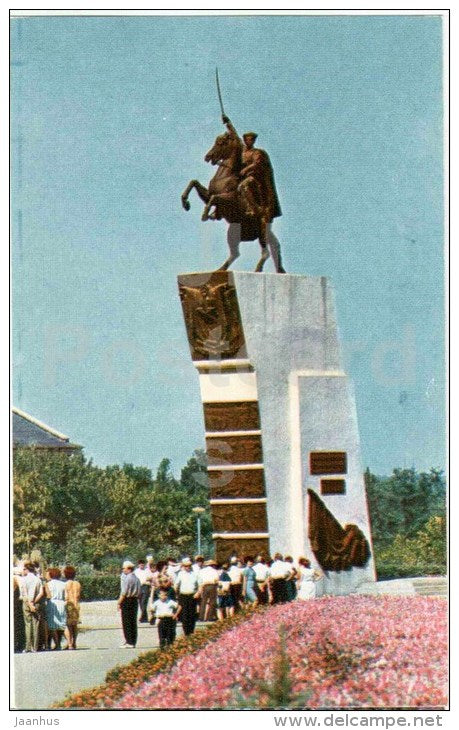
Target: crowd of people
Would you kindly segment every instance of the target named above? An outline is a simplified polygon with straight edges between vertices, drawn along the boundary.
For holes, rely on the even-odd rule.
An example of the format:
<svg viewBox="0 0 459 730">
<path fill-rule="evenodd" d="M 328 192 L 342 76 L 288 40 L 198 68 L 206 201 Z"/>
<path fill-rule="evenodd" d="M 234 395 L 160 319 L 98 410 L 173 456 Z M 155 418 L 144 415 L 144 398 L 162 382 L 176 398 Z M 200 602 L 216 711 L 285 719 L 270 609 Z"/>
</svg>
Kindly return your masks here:
<svg viewBox="0 0 459 730">
<path fill-rule="evenodd" d="M 244 604 L 274 604 L 295 600 L 306 600 L 316 597 L 316 582 L 323 577 L 322 573 L 312 568 L 309 559 L 301 557 L 296 566 L 292 557 L 276 553 L 273 559 L 267 559 L 262 556 L 231 557 L 229 561 L 218 565 L 214 559 L 204 560 L 203 556 L 197 555 L 193 561 L 188 556 L 179 561 L 172 559 L 155 562 L 151 556 L 139 559 L 136 566 L 127 559 L 123 564 L 120 595 L 117 603 L 121 613 L 124 638 L 123 648 L 134 648 L 137 641 L 137 622 L 157 624 L 160 646 L 164 647 L 172 643 L 175 638 L 177 620 L 181 621 L 184 634 L 188 635 L 194 632 L 196 621 L 207 621 L 222 620 L 240 610 Z"/>
<path fill-rule="evenodd" d="M 14 634 L 15 652 L 33 652 L 49 650 L 75 650 L 80 616 L 80 606 L 81 584 L 75 579 L 76 569 L 72 566 L 67 566 L 63 569 L 51 567 L 41 577 L 39 565 L 32 562 L 27 562 L 15 568 L 13 572 L 14 616 Z M 65 636 L 66 644 L 62 647 L 62 641 Z"/>
<path fill-rule="evenodd" d="M 134 648 L 137 643 L 139 622 L 157 626 L 160 647 L 165 647 L 175 640 L 177 621 L 181 621 L 184 635 L 193 634 L 197 620 L 204 622 L 221 620 L 241 610 L 245 604 L 273 604 L 314 598 L 316 594 L 316 582 L 323 577 L 322 573 L 312 568 L 309 559 L 301 557 L 295 565 L 292 557 L 276 553 L 271 560 L 261 555 L 242 558 L 233 555 L 227 562 L 219 564 L 213 559 L 206 560 L 199 554 L 193 560 L 187 556 L 179 561 L 172 558 L 156 562 L 151 555 L 138 560 L 137 565 L 126 559 L 122 567 L 118 605 L 120 611 L 124 638 L 122 648 Z M 76 571 L 73 566 L 48 568 L 42 577 L 38 563 L 26 562 L 13 570 L 15 651 L 30 652 L 76 648 L 80 610 L 81 584 L 75 579 Z"/>
</svg>

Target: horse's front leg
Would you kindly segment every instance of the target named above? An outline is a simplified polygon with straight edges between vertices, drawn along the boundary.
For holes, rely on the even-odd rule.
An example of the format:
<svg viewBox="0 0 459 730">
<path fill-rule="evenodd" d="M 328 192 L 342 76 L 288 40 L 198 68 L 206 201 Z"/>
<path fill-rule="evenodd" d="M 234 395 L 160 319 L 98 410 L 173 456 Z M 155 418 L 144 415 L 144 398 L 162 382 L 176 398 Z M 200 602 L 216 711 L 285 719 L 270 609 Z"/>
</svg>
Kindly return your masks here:
<svg viewBox="0 0 459 730">
<path fill-rule="evenodd" d="M 201 200 L 206 203 L 209 199 L 209 193 L 208 189 L 203 186 L 198 180 L 194 179 L 189 182 L 181 196 L 181 200 L 183 208 L 187 211 L 191 210 L 190 209 L 190 204 L 188 198 L 190 193 L 194 188 L 196 191 Z"/>
<path fill-rule="evenodd" d="M 207 202 L 202 215 L 201 220 L 204 221 L 210 220 L 208 219 L 212 217 L 210 214 L 210 209 L 216 204 L 216 200 L 217 196 L 215 195 L 210 195 Z"/>
</svg>

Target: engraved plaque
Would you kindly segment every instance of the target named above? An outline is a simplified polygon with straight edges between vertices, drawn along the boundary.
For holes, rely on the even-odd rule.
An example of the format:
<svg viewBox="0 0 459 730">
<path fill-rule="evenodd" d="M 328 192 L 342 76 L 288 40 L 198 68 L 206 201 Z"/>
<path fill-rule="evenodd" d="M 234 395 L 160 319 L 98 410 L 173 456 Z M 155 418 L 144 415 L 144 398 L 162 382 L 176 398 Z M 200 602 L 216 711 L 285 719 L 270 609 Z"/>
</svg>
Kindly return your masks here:
<svg viewBox="0 0 459 730">
<path fill-rule="evenodd" d="M 191 352 L 193 360 L 223 360 L 247 356 L 236 291 L 233 278 L 231 272 L 223 271 L 218 271 L 210 274 L 201 275 L 197 274 L 180 276 L 178 280 L 179 290 Z"/>
<path fill-rule="evenodd" d="M 241 469 L 232 471 L 228 470 L 222 471 L 208 471 L 211 498 L 256 497 L 261 497 L 265 496 L 264 474 L 264 469 L 255 469 L 245 470 Z"/>
<path fill-rule="evenodd" d="M 217 438 L 206 438 L 206 448 L 209 464 L 250 464 L 262 462 L 262 454 L 261 437 L 257 435 L 231 436 L 225 437 L 223 433 L 222 436 Z"/>
<path fill-rule="evenodd" d="M 316 451 L 314 452 L 310 452 L 310 474 L 313 475 L 343 474 L 347 473 L 347 456 L 346 452 L 338 451 Z"/>
<path fill-rule="evenodd" d="M 332 479 L 322 478 L 320 481 L 320 489 L 322 495 L 331 495 L 346 494 L 346 483 L 344 479 Z"/>
<path fill-rule="evenodd" d="M 205 426 L 207 431 L 221 431 L 256 430 L 260 429 L 259 409 L 257 401 L 244 401 L 242 402 L 214 403 L 204 403 L 204 410 Z"/>
<path fill-rule="evenodd" d="M 237 503 L 235 504 L 223 504 L 211 506 L 213 528 L 215 532 L 268 532 L 266 508 L 266 503 L 255 503 L 245 504 Z"/>
<path fill-rule="evenodd" d="M 245 539 L 224 539 L 218 538 L 214 540 L 216 555 L 216 561 L 221 562 L 228 560 L 233 554 L 243 558 L 247 555 L 255 556 L 261 553 L 266 556 L 269 556 L 269 539 L 265 538 L 253 539 L 249 538 Z"/>
</svg>

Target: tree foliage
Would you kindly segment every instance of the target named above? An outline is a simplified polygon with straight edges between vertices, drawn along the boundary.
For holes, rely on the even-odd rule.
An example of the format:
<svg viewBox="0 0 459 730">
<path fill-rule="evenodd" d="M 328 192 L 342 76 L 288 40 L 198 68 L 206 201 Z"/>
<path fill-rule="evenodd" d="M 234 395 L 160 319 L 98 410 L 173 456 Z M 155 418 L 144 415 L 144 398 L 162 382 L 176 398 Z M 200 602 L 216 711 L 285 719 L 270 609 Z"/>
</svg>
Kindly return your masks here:
<svg viewBox="0 0 459 730">
<path fill-rule="evenodd" d="M 150 551 L 158 558 L 195 551 L 196 525 L 192 507 L 201 506 L 206 508 L 201 524 L 203 544 L 209 552 L 212 548 L 205 457 L 202 452 L 196 452 L 184 468 L 180 480 L 175 479 L 168 459 L 162 459 L 154 478 L 149 469 L 130 464 L 96 467 L 79 452 L 71 455 L 30 448 L 16 449 L 14 456 L 14 551 L 18 556 L 38 548 L 49 562 L 66 560 L 79 564 L 87 562 L 97 565 L 108 556 L 118 559 L 129 554 L 133 559 Z"/>
<path fill-rule="evenodd" d="M 435 469 L 425 472 L 418 473 L 413 469 L 395 469 L 390 477 L 379 477 L 366 470 L 365 477 L 370 513 L 374 551 L 379 573 L 389 576 L 393 571 L 400 570 L 400 574 L 419 574 L 433 572 L 446 568 L 446 488 L 443 473 Z"/>
</svg>

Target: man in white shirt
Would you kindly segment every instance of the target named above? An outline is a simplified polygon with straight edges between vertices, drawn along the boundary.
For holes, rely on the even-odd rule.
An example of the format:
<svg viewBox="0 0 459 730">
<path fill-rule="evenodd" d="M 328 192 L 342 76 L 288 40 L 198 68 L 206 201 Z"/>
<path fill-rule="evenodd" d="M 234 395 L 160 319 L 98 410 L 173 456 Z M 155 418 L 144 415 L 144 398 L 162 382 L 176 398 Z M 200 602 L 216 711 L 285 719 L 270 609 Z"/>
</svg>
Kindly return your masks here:
<svg viewBox="0 0 459 730">
<path fill-rule="evenodd" d="M 181 610 L 181 618 L 184 634 L 188 635 L 194 632 L 197 615 L 196 612 L 196 600 L 199 594 L 198 574 L 192 570 L 192 564 L 190 558 L 187 557 L 182 560 L 182 566 L 177 575 L 174 586 Z"/>
<path fill-rule="evenodd" d="M 203 567 L 199 574 L 198 579 L 200 588 L 199 590 L 201 599 L 199 617 L 200 621 L 213 621 L 217 619 L 216 613 L 217 595 L 217 588 L 219 580 L 219 574 L 216 568 L 216 561 L 212 559 L 205 562 Z"/>
<path fill-rule="evenodd" d="M 34 652 L 38 651 L 41 614 L 40 608 L 38 604 L 42 590 L 42 583 L 39 577 L 35 573 L 35 566 L 30 562 L 25 562 L 23 569 L 23 578 L 21 584 L 21 596 L 22 596 L 26 643 L 24 652 Z"/>
<path fill-rule="evenodd" d="M 138 561 L 138 565 L 134 572 L 141 584 L 141 591 L 139 599 L 139 606 L 141 614 L 139 620 L 140 623 L 148 623 L 147 606 L 151 588 L 152 576 L 150 569 L 146 566 L 146 562 L 142 557 Z"/>
<path fill-rule="evenodd" d="M 291 566 L 283 560 L 283 556 L 279 553 L 276 553 L 270 569 L 270 584 L 273 604 L 287 602 L 287 588 L 286 581 L 292 573 Z"/>
<path fill-rule="evenodd" d="M 228 572 L 231 580 L 230 587 L 230 592 L 233 599 L 235 613 L 240 611 L 242 603 L 243 569 L 238 566 L 238 558 L 234 555 L 230 560 L 230 565 Z"/>
<path fill-rule="evenodd" d="M 255 571 L 257 584 L 257 591 L 256 589 L 259 604 L 268 604 L 268 579 L 270 575 L 270 570 L 266 564 L 263 555 L 258 555 L 253 566 L 253 570 Z"/>
</svg>

